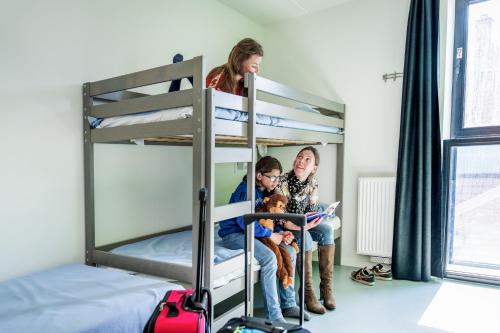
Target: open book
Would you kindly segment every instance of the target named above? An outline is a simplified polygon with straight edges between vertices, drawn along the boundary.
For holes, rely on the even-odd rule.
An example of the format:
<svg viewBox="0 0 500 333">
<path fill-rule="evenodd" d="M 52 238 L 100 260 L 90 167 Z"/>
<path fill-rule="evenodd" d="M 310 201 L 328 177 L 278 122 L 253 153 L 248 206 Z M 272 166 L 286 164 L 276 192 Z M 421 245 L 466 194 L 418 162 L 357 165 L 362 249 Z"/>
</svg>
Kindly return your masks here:
<svg viewBox="0 0 500 333">
<path fill-rule="evenodd" d="M 324 210 L 325 211 L 320 212 L 307 216 L 307 222 L 310 222 L 315 219 L 319 217 L 319 218 L 323 218 L 332 216 L 334 214 L 335 210 L 340 203 L 340 201 L 338 201 L 333 203 Z"/>
</svg>

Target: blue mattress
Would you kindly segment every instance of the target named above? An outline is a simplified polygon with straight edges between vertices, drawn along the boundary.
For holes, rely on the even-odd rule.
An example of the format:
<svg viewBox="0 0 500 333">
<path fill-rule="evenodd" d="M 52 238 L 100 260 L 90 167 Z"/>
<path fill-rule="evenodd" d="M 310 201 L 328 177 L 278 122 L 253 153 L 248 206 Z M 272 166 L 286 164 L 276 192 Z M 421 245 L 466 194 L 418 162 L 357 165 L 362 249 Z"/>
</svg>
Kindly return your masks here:
<svg viewBox="0 0 500 333">
<path fill-rule="evenodd" d="M 0 332 L 48 332 L 52 333 L 63 332 L 142 332 L 143 326 L 166 291 L 173 289 L 184 289 L 179 285 L 151 278 L 134 276 L 117 270 L 92 267 L 79 264 L 73 264 L 6 281 L 0 284 Z"/>
<path fill-rule="evenodd" d="M 174 263 L 187 266 L 191 266 L 192 258 L 192 230 L 185 231 L 168 234 L 121 246 L 110 251 L 117 254 L 137 257 L 158 261 Z M 223 247 L 222 241 L 218 235 L 216 230 L 215 234 L 214 251 L 214 263 L 218 263 L 244 252 L 243 250 L 233 250 Z"/>
</svg>

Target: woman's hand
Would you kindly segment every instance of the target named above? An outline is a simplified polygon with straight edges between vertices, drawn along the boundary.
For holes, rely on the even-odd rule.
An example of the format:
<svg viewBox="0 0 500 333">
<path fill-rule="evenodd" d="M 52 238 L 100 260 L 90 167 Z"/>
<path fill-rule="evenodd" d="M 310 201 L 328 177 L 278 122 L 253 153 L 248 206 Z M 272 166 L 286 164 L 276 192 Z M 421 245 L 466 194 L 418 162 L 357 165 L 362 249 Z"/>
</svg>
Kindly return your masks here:
<svg viewBox="0 0 500 333">
<path fill-rule="evenodd" d="M 313 228 L 317 226 L 321 221 L 321 217 L 317 217 L 317 218 L 309 222 L 308 221 L 305 227 L 305 230 L 308 230 Z M 306 217 L 310 215 L 316 214 L 319 212 L 309 212 L 305 214 L 306 216 Z"/>
<path fill-rule="evenodd" d="M 276 233 L 272 233 L 270 237 L 273 242 L 277 245 L 281 244 L 281 243 L 283 240 L 283 235 L 281 234 Z"/>
<path fill-rule="evenodd" d="M 293 241 L 294 237 L 293 233 L 289 231 L 284 231 L 282 234 L 283 238 L 283 242 L 287 245 L 288 245 Z"/>
</svg>

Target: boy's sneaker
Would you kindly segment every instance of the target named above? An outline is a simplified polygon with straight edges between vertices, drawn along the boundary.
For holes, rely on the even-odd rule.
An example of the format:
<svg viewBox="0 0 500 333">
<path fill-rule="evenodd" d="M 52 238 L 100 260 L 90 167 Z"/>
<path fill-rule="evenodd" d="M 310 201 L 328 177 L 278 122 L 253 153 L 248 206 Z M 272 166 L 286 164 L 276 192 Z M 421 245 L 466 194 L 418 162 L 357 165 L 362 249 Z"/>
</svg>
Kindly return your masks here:
<svg viewBox="0 0 500 333">
<path fill-rule="evenodd" d="M 365 267 L 351 273 L 351 279 L 355 281 L 366 285 L 373 286 L 375 282 L 374 277 L 374 275 L 366 268 L 368 267 Z"/>
<path fill-rule="evenodd" d="M 293 318 L 299 318 L 300 316 L 300 308 L 297 306 L 292 306 L 291 308 L 283 309 L 282 308 L 282 313 L 284 317 Z M 305 311 L 304 312 L 304 321 L 308 321 L 311 319 L 309 314 Z"/>
<path fill-rule="evenodd" d="M 385 280 L 387 281 L 392 280 L 392 272 L 390 268 L 383 268 L 385 267 L 381 264 L 376 264 L 378 265 L 373 266 L 371 270 L 372 274 L 374 275 L 375 279 Z"/>
</svg>

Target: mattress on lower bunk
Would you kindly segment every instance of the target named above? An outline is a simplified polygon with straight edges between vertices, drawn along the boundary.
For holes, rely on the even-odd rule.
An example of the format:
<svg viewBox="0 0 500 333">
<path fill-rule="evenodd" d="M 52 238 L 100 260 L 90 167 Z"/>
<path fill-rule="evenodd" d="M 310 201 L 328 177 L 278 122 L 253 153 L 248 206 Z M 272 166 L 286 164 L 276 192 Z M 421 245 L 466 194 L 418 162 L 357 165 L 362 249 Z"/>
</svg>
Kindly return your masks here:
<svg viewBox="0 0 500 333">
<path fill-rule="evenodd" d="M 89 121 L 92 127 L 97 128 L 103 128 L 148 123 L 188 118 L 192 116 L 193 109 L 192 106 L 164 110 L 147 112 L 131 115 L 112 117 L 104 119 L 89 117 Z M 335 127 L 307 123 L 271 116 L 260 114 L 256 114 L 256 121 L 257 124 L 279 127 L 307 130 L 337 134 L 342 134 L 342 129 Z M 221 108 L 215 108 L 215 118 L 243 122 L 247 122 L 249 113 L 240 111 Z"/>
<path fill-rule="evenodd" d="M 25 276 L 0 283 L 0 332 L 142 332 L 144 326 L 155 306 L 159 302 L 166 291 L 174 289 L 184 289 L 179 285 L 152 278 L 134 276 L 124 272 L 114 270 L 92 267 L 79 264 L 73 264 Z"/>
<path fill-rule="evenodd" d="M 157 261 L 173 263 L 188 267 L 192 267 L 192 230 L 183 231 L 159 236 L 133 243 L 120 246 L 111 250 L 112 253 L 141 258 Z M 217 264 L 245 252 L 242 250 L 233 250 L 223 247 L 221 238 L 217 234 L 217 229 L 215 233 L 214 252 L 214 263 Z M 221 287 L 233 280 L 242 276 L 244 272 L 244 267 L 236 267 L 233 271 L 224 276 L 219 277 L 215 279 L 214 284 L 215 288 Z"/>
</svg>

